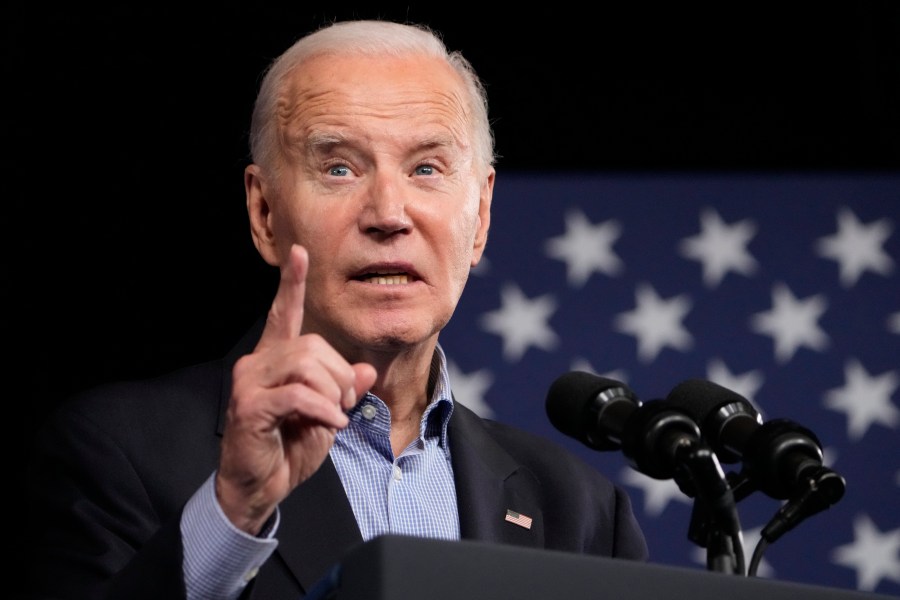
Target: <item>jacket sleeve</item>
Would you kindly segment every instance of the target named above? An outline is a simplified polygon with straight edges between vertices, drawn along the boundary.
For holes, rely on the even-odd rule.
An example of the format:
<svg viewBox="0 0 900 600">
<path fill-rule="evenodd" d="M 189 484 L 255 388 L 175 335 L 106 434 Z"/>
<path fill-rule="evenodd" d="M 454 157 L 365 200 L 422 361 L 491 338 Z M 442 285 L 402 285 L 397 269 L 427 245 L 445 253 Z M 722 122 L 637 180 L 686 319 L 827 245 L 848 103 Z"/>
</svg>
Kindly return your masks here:
<svg viewBox="0 0 900 600">
<path fill-rule="evenodd" d="M 79 413 L 67 410 L 54 415 L 37 435 L 27 476 L 26 498 L 29 523 L 28 527 L 25 584 L 27 598 L 69 598 L 82 600 L 127 598 L 132 600 L 185 598 L 182 570 L 182 554 L 180 530 L 180 511 L 161 517 L 147 493 L 145 486 L 123 448 L 103 429 Z"/>
</svg>

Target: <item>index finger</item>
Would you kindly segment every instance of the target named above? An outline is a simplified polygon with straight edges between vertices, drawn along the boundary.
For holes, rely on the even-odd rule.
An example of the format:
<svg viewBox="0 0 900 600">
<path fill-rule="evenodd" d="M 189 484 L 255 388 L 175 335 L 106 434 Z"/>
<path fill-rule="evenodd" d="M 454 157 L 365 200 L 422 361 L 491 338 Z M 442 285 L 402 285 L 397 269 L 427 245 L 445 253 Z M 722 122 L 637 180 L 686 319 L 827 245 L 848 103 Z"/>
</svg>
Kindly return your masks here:
<svg viewBox="0 0 900 600">
<path fill-rule="evenodd" d="M 303 322 L 306 280 L 309 259 L 308 254 L 304 247 L 294 243 L 291 248 L 286 263 L 282 266 L 279 285 L 272 304 L 268 313 L 266 323 L 259 341 L 258 346 L 263 346 L 272 341 L 288 339 L 299 336 Z"/>
</svg>

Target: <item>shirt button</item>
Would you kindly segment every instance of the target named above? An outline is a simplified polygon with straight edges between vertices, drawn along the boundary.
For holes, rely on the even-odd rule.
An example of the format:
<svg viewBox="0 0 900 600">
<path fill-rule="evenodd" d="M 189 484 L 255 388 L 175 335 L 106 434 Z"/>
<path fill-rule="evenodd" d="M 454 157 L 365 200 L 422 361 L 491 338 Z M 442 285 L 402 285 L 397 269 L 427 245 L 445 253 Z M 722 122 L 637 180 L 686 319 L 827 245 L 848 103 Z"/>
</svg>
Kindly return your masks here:
<svg viewBox="0 0 900 600">
<path fill-rule="evenodd" d="M 392 476 L 395 481 L 400 481 L 402 478 L 402 472 L 400 468 L 400 467 L 395 465 L 393 468 Z"/>
<path fill-rule="evenodd" d="M 376 407 L 371 404 L 366 404 L 361 408 L 361 412 L 363 417 L 368 420 L 372 420 L 376 415 L 377 411 Z"/>
<path fill-rule="evenodd" d="M 249 582 L 257 576 L 259 568 L 254 568 L 249 571 L 250 572 L 245 573 L 243 578 L 245 582 Z"/>
</svg>

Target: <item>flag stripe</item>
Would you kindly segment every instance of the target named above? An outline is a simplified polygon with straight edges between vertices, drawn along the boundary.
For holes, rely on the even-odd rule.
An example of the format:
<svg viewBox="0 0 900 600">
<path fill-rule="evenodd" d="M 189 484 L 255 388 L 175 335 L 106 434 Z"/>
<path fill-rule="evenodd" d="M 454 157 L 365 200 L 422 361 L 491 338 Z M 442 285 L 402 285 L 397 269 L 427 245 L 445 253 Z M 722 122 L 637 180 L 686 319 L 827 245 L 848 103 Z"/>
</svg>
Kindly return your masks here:
<svg viewBox="0 0 900 600">
<path fill-rule="evenodd" d="M 532 518 L 521 514 L 515 511 L 507 509 L 506 513 L 505 520 L 509 522 L 520 526 L 526 529 L 530 529 L 533 521 Z"/>
</svg>

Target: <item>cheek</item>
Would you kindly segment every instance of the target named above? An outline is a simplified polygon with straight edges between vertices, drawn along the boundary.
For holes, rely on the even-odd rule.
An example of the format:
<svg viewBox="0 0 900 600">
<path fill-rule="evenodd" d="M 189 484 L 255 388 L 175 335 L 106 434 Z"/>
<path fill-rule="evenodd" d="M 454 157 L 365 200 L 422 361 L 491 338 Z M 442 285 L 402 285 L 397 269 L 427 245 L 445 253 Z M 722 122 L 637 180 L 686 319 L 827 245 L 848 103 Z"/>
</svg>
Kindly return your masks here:
<svg viewBox="0 0 900 600">
<path fill-rule="evenodd" d="M 447 254 L 450 256 L 451 268 L 458 278 L 464 279 L 468 277 L 471 265 L 474 242 L 477 230 L 478 218 L 477 214 L 463 213 L 450 220 L 450 232 L 446 239 L 450 240 Z"/>
<path fill-rule="evenodd" d="M 323 210 L 315 211 L 316 203 L 304 203 L 296 197 L 288 198 L 280 205 L 280 209 L 273 216 L 273 229 L 278 237 L 279 245 L 285 255 L 292 244 L 297 243 L 306 247 L 312 259 L 314 254 L 321 253 L 318 249 L 322 243 L 330 238 L 328 231 L 334 227 L 334 223 L 338 220 L 338 215 L 333 212 L 329 213 Z"/>
</svg>

